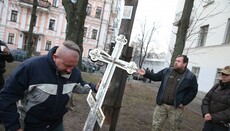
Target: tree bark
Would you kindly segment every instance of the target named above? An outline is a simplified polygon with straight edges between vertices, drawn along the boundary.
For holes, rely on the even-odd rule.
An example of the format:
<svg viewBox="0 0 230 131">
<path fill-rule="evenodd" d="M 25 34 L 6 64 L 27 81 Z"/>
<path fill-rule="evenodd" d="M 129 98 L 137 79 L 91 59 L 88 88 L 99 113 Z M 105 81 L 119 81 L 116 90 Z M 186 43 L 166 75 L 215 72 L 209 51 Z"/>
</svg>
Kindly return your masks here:
<svg viewBox="0 0 230 131">
<path fill-rule="evenodd" d="M 173 65 L 177 56 L 182 54 L 184 49 L 186 40 L 187 30 L 189 27 L 190 18 L 194 2 L 194 0 L 186 0 L 184 6 L 181 19 L 180 20 L 178 26 L 178 28 L 176 40 L 174 47 L 174 50 L 172 55 L 171 60 L 170 66 L 174 66 Z"/>
<path fill-rule="evenodd" d="M 66 13 L 67 26 L 66 33 L 66 40 L 70 40 L 74 42 L 80 47 L 81 51 L 82 53 L 83 51 L 83 43 L 84 27 L 86 15 L 86 10 L 88 2 L 88 0 L 77 0 L 77 2 L 75 4 L 70 1 L 72 0 L 62 0 L 62 3 L 65 9 Z"/>
<path fill-rule="evenodd" d="M 28 37 L 26 44 L 26 50 L 28 51 L 27 56 L 29 59 L 32 55 L 34 43 L 33 38 L 33 29 L 36 23 L 36 17 L 37 19 L 36 12 L 38 4 L 38 0 L 33 0 L 33 4 L 31 16 L 31 19 L 29 28 Z"/>
</svg>

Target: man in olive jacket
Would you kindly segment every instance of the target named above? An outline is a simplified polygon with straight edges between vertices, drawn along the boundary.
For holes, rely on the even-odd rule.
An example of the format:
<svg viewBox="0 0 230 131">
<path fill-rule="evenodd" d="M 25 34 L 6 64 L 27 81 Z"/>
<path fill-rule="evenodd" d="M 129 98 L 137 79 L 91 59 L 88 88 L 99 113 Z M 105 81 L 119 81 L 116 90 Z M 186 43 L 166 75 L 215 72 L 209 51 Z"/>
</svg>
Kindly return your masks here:
<svg viewBox="0 0 230 131">
<path fill-rule="evenodd" d="M 179 55 L 176 59 L 173 67 L 166 68 L 162 70 L 157 73 L 154 73 L 148 72 L 142 69 L 138 70 L 137 72 L 147 78 L 154 81 L 161 81 L 161 84 L 158 91 L 156 102 L 157 104 L 154 110 L 153 116 L 152 131 L 161 131 L 162 128 L 167 118 L 168 118 L 170 125 L 170 130 L 175 131 L 179 130 L 182 122 L 183 116 L 183 112 L 184 106 L 185 106 L 191 102 L 195 97 L 198 91 L 198 86 L 197 82 L 196 77 L 187 67 L 188 61 L 188 57 L 184 55 Z"/>
<path fill-rule="evenodd" d="M 202 107 L 201 105 L 202 112 L 205 122 L 204 126 L 203 131 L 228 131 L 229 126 L 230 122 L 230 66 L 226 66 L 223 70 L 220 71 L 220 79 L 219 83 L 215 84 L 208 93 L 207 93 L 202 102 Z"/>
</svg>

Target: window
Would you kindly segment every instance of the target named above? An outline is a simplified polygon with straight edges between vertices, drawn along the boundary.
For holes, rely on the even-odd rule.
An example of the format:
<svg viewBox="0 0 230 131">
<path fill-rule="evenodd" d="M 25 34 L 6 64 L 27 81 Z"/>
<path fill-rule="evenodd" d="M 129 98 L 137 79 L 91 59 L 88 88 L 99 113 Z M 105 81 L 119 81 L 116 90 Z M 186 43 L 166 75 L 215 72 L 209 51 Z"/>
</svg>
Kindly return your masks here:
<svg viewBox="0 0 230 131">
<path fill-rule="evenodd" d="M 51 41 L 47 41 L 46 43 L 45 50 L 48 51 L 51 49 Z"/>
<path fill-rule="evenodd" d="M 199 38 L 198 47 L 203 46 L 205 45 L 207 37 L 209 25 L 207 25 L 202 27 L 201 26 L 200 31 Z"/>
<path fill-rule="evenodd" d="M 226 32 L 225 43 L 230 43 L 230 17 L 228 20 L 227 27 L 226 29 L 228 30 Z"/>
<path fill-rule="evenodd" d="M 198 81 L 199 74 L 200 68 L 200 67 L 192 67 L 192 71 L 195 75 Z"/>
<path fill-rule="evenodd" d="M 51 19 L 50 18 L 49 27 L 48 29 L 50 30 L 54 30 L 55 24 L 55 20 Z"/>
<path fill-rule="evenodd" d="M 96 39 L 97 35 L 97 30 L 95 29 L 93 29 L 91 38 L 94 39 Z"/>
<path fill-rule="evenodd" d="M 87 27 L 84 27 L 84 37 L 86 37 L 87 31 Z"/>
<path fill-rule="evenodd" d="M 102 8 L 101 7 L 97 7 L 95 17 L 96 18 L 100 19 L 101 15 Z"/>
<path fill-rule="evenodd" d="M 8 38 L 8 44 L 13 44 L 14 40 L 14 34 L 13 33 L 9 33 Z"/>
<path fill-rule="evenodd" d="M 219 73 L 222 69 L 221 68 L 217 68 L 216 76 L 215 77 L 214 84 L 218 83 L 220 79 L 220 77 Z"/>
<path fill-rule="evenodd" d="M 53 0 L 52 6 L 54 7 L 58 7 L 58 1 L 57 0 Z"/>
<path fill-rule="evenodd" d="M 11 18 L 10 21 L 14 22 L 18 21 L 17 20 L 18 11 L 12 10 L 11 14 Z"/>
<path fill-rule="evenodd" d="M 86 12 L 88 16 L 90 16 L 91 10 L 91 4 L 87 4 Z"/>
</svg>

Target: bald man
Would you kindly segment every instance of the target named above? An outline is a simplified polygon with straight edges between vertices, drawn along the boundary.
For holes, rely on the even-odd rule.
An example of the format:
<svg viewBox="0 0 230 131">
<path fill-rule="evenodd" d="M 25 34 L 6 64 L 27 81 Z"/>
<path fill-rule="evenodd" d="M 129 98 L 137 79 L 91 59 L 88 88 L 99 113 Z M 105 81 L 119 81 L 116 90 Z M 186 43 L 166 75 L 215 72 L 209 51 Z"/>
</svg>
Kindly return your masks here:
<svg viewBox="0 0 230 131">
<path fill-rule="evenodd" d="M 96 93 L 96 88 L 95 84 L 83 82 L 81 75 L 80 70 L 76 67 L 79 61 L 80 54 L 80 50 L 76 43 L 69 41 L 65 41 L 61 46 L 52 48 L 46 56 L 41 56 L 29 59 L 25 61 L 18 67 L 13 72 L 6 81 L 2 91 L 0 93 L 0 119 L 2 120 L 6 130 L 15 131 L 64 131 L 63 121 L 63 117 L 67 110 L 66 106 L 70 97 L 72 92 L 81 93 L 88 93 L 91 88 Z"/>
</svg>

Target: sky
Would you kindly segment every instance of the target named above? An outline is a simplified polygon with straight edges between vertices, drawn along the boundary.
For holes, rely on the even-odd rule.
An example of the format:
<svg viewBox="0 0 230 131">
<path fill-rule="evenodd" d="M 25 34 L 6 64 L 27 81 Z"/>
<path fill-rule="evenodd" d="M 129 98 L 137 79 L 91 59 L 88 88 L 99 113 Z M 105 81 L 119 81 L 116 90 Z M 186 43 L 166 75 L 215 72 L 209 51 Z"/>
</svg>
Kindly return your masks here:
<svg viewBox="0 0 230 131">
<path fill-rule="evenodd" d="M 145 18 L 147 22 L 147 24 L 155 22 L 157 29 L 154 34 L 154 48 L 155 48 L 157 52 L 167 52 L 171 34 L 172 24 L 174 20 L 177 3 L 178 0 L 139 0 L 134 23 L 132 31 L 131 41 L 134 40 L 135 36 L 137 36 L 138 33 L 140 33 L 140 23 L 144 23 L 143 22 Z M 151 26 L 148 27 L 151 28 Z M 152 42 L 151 46 L 153 44 Z"/>
</svg>

